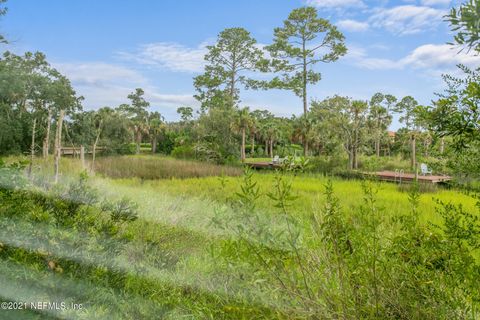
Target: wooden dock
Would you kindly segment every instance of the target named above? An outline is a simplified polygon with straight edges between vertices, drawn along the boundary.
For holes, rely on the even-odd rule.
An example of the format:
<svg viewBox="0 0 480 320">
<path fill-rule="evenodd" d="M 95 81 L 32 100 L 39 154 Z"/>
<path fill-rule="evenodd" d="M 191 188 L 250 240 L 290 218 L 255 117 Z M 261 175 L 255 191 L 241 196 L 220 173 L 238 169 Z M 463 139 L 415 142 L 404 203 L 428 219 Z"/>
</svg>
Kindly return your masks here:
<svg viewBox="0 0 480 320">
<path fill-rule="evenodd" d="M 254 169 L 272 169 L 281 168 L 281 165 L 277 163 L 269 162 L 247 162 L 243 164 Z"/>
<path fill-rule="evenodd" d="M 75 156 L 80 155 L 80 147 L 62 147 L 61 150 L 61 155 L 70 155 Z M 107 148 L 101 147 L 97 147 L 96 150 L 96 152 L 100 152 L 99 153 L 105 150 Z M 86 154 L 91 154 L 93 153 L 91 149 L 83 151 Z"/>
<path fill-rule="evenodd" d="M 365 175 L 374 176 L 383 181 L 397 182 L 398 183 L 402 182 L 409 183 L 415 181 L 415 174 L 411 173 L 407 173 L 390 171 L 381 171 L 379 172 L 369 173 L 365 173 Z M 434 184 L 449 181 L 452 179 L 450 176 L 440 175 L 422 175 L 418 174 L 417 177 L 418 182 L 425 183 L 429 183 Z"/>
</svg>

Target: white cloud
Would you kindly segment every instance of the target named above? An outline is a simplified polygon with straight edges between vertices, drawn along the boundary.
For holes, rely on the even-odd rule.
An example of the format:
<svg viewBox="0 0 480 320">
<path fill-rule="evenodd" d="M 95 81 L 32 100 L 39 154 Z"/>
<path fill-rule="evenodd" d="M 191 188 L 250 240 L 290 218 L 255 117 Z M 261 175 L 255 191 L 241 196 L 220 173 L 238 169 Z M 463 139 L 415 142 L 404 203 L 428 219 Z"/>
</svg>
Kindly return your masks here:
<svg viewBox="0 0 480 320">
<path fill-rule="evenodd" d="M 345 20 L 340 20 L 337 24 L 339 27 L 345 30 L 355 32 L 359 32 L 366 31 L 369 27 L 368 23 L 354 20 L 347 19 Z"/>
<path fill-rule="evenodd" d="M 353 46 L 349 48 L 349 52 L 346 58 L 355 65 L 362 68 L 373 70 L 386 70 L 411 68 L 416 69 L 423 69 L 432 74 L 440 74 L 446 72 L 454 72 L 457 64 L 463 64 L 472 67 L 480 65 L 480 56 L 469 54 L 464 51 L 459 52 L 459 48 L 444 44 L 437 45 L 435 44 L 426 44 L 416 48 L 403 58 L 395 60 L 369 57 L 365 49 Z"/>
<path fill-rule="evenodd" d="M 141 46 L 138 51 L 134 53 L 122 52 L 118 53 L 119 56 L 125 59 L 137 62 L 138 63 L 157 67 L 177 72 L 186 72 L 193 73 L 202 72 L 204 65 L 204 57 L 207 51 L 205 42 L 194 48 L 192 48 L 176 43 L 160 42 L 158 43 L 152 43 Z"/>
<path fill-rule="evenodd" d="M 137 72 L 128 68 L 119 65 L 109 64 L 101 62 L 91 62 L 87 63 L 55 63 L 54 67 L 63 74 L 64 74 L 73 82 L 79 84 L 92 84 L 90 85 L 100 84 L 109 81 L 146 82 L 145 78 Z"/>
<path fill-rule="evenodd" d="M 145 77 L 135 70 L 117 65 L 99 62 L 84 62 L 80 63 L 55 63 L 53 64 L 60 72 L 68 77 L 72 82 L 72 84 L 78 95 L 82 95 L 85 99 L 83 104 L 86 109 L 96 109 L 103 106 L 107 106 L 116 107 L 123 103 L 128 103 L 127 95 L 134 91 L 134 89 L 140 87 L 144 89 L 146 98 L 154 108 L 162 113 L 175 114 L 175 109 L 182 105 L 188 105 L 195 106 L 198 104 L 194 98 L 192 93 L 172 94 L 161 92 L 156 87 L 151 85 Z"/>
<path fill-rule="evenodd" d="M 306 0 L 306 4 L 310 6 L 314 6 L 320 8 L 332 8 L 330 9 L 349 7 L 365 7 L 365 4 L 360 0 Z"/>
<path fill-rule="evenodd" d="M 480 65 L 480 56 L 475 56 L 464 51 L 460 52 L 460 48 L 445 44 L 438 45 L 432 44 L 428 44 L 417 47 L 409 55 L 399 61 L 402 65 L 411 66 L 417 68 L 440 69 L 445 69 L 452 68 L 458 64 L 462 64 L 472 67 Z"/>
<path fill-rule="evenodd" d="M 442 20 L 442 18 L 446 13 L 445 11 L 424 6 L 406 5 L 389 8 L 379 8 L 375 9 L 374 13 L 368 20 L 371 25 L 377 28 L 385 29 L 395 34 L 404 35 L 413 34 L 428 30 L 434 29 Z"/>
<path fill-rule="evenodd" d="M 400 67 L 397 62 L 389 59 L 377 58 L 369 57 L 367 51 L 363 48 L 350 45 L 352 46 L 348 46 L 348 52 L 345 59 L 358 67 L 372 70 L 382 69 L 380 70 L 397 69 Z"/>
<path fill-rule="evenodd" d="M 437 5 L 442 6 L 449 5 L 451 2 L 451 0 L 421 0 L 421 3 L 426 6 L 435 6 Z"/>
</svg>

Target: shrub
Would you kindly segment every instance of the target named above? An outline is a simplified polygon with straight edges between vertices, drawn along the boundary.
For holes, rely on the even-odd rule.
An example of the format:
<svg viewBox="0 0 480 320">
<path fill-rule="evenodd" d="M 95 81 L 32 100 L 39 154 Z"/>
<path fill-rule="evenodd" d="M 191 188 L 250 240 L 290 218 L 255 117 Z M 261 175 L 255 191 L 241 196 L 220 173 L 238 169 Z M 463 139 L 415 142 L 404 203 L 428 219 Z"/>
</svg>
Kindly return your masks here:
<svg viewBox="0 0 480 320">
<path fill-rule="evenodd" d="M 321 173 L 331 175 L 329 174 L 334 174 L 339 171 L 344 171 L 347 167 L 347 159 L 343 157 L 339 156 L 319 156 L 315 157 L 309 158 L 310 162 L 309 169 L 313 172 Z"/>
<path fill-rule="evenodd" d="M 460 205 L 438 202 L 437 213 L 444 219 L 442 224 L 421 225 L 418 221 L 420 192 L 418 185 L 413 185 L 409 191 L 411 212 L 390 221 L 385 218 L 385 209 L 377 203 L 378 183 L 366 180 L 362 185 L 364 202 L 352 209 L 347 216 L 341 207 L 330 182 L 326 183 L 324 195 L 327 200 L 320 211 L 311 213 L 311 228 L 308 237 L 301 232 L 290 202 L 295 199 L 292 188 L 293 175 L 283 171 L 278 171 L 272 190 L 268 195 L 278 210 L 277 229 L 273 229 L 256 210 L 256 203 L 262 196 L 251 171 L 246 170 L 237 201 L 232 203 L 237 214 L 227 222 L 220 222 L 220 226 L 233 231 L 240 240 L 234 244 L 230 241 L 223 242 L 219 256 L 232 273 L 248 279 L 252 286 L 258 286 L 264 291 L 279 297 L 279 310 L 295 318 L 328 319 L 477 319 L 480 305 L 480 264 L 477 257 L 480 246 L 480 200 L 476 212 L 468 212 Z M 387 224 L 396 223 L 400 231 L 390 238 L 386 233 Z M 218 224 L 221 219 L 215 218 L 214 222 Z"/>
<path fill-rule="evenodd" d="M 172 152 L 175 146 L 175 142 L 177 138 L 178 134 L 174 131 L 166 131 L 162 132 L 161 136 L 158 140 L 157 149 L 158 152 L 166 155 L 170 155 Z"/>
<path fill-rule="evenodd" d="M 193 147 L 189 145 L 181 145 L 183 146 L 178 146 L 173 149 L 171 153 L 171 154 L 174 158 L 181 159 L 194 159 L 195 157 L 195 151 Z"/>
</svg>

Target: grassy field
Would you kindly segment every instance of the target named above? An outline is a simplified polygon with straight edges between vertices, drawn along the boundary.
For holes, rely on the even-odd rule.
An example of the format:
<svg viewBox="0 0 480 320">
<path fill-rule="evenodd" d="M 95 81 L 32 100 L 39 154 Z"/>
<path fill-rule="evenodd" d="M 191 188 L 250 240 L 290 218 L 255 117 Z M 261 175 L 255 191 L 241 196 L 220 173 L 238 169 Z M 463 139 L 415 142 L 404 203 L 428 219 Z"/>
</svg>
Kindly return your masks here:
<svg viewBox="0 0 480 320">
<path fill-rule="evenodd" d="M 20 288 L 0 291 L 4 297 L 20 300 L 40 296 L 49 301 L 70 294 L 78 301 L 87 300 L 88 310 L 80 314 L 82 318 L 111 319 L 127 318 L 148 319 L 158 318 L 167 319 L 300 319 L 304 316 L 289 315 L 284 306 L 285 301 L 276 296 L 245 264 L 242 257 L 230 261 L 234 268 L 220 261 L 218 256 L 225 248 L 225 243 L 236 242 L 236 234 L 225 228 L 220 228 L 211 221 L 219 217 L 224 221 L 235 221 L 235 210 L 231 204 L 235 202 L 242 183 L 241 169 L 153 156 L 98 158 L 97 175 L 91 176 L 89 183 L 99 191 L 100 197 L 116 200 L 127 198 L 138 204 L 139 219 L 122 227 L 122 236 L 131 240 L 124 250 L 115 258 L 115 268 L 100 263 L 105 257 L 90 246 L 71 248 L 61 245 L 53 253 L 57 260 L 74 260 L 81 265 L 102 265 L 103 271 L 97 277 L 97 281 L 81 279 L 80 275 L 73 276 L 66 273 L 46 274 L 40 266 L 27 267 L 20 261 L 2 261 L 0 272 L 4 280 L 19 270 L 30 275 L 18 283 Z M 312 246 L 312 214 L 321 210 L 325 206 L 324 186 L 330 179 L 346 219 L 363 203 L 362 181 L 349 181 L 312 174 L 303 174 L 293 180 L 292 188 L 295 198 L 288 210 L 294 218 L 305 245 Z M 394 184 L 374 183 L 382 223 L 379 231 L 382 235 L 381 241 L 388 241 L 398 233 L 398 222 L 394 219 L 411 211 L 407 193 Z M 259 195 L 255 209 L 261 219 L 258 223 L 268 225 L 271 230 L 285 231 L 286 226 L 279 209 L 268 196 L 274 189 L 276 175 L 272 172 L 256 172 L 253 177 L 259 188 Z M 421 194 L 419 202 L 420 224 L 443 223 L 435 210 L 435 199 L 463 205 L 467 211 L 474 208 L 475 200 L 458 191 L 441 188 L 433 192 Z M 62 180 L 65 185 L 82 171 L 78 160 L 62 159 Z M 104 277 L 115 269 L 127 278 L 127 286 L 120 292 Z M 38 161 L 34 168 L 39 180 L 48 178 L 50 161 Z M 22 229 L 22 223 L 17 223 L 8 231 L 27 237 L 30 229 Z M 31 251 L 37 250 L 34 239 L 17 243 Z M 8 233 L 2 233 L 0 243 L 9 243 Z M 59 234 L 46 225 L 44 234 Z M 37 229 L 42 233 L 42 224 L 37 222 Z M 92 300 L 92 295 L 104 297 Z M 54 244 L 46 243 L 46 250 Z"/>
</svg>

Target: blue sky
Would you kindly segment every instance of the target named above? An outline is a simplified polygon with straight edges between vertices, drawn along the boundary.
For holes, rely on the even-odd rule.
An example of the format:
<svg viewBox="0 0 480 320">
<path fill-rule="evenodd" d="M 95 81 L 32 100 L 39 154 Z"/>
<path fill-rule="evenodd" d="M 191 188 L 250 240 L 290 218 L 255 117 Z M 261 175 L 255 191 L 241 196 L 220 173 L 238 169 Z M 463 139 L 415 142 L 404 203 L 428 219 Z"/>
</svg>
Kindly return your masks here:
<svg viewBox="0 0 480 320">
<path fill-rule="evenodd" d="M 320 16 L 328 19 L 344 32 L 349 53 L 333 64 L 318 64 L 317 68 L 322 74 L 322 81 L 309 88 L 311 98 L 322 99 L 337 93 L 359 99 L 367 99 L 378 91 L 398 96 L 413 95 L 421 104 L 428 104 L 443 87 L 440 75 L 446 72 L 455 72 L 455 64 L 462 63 L 472 66 L 480 66 L 480 58 L 461 54 L 446 44 L 452 37 L 442 17 L 450 7 L 459 5 L 459 0 L 399 0 L 395 1 L 339 0 L 246 0 L 239 1 L 197 0 L 127 1 L 99 0 L 8 0 L 9 13 L 0 21 L 0 29 L 13 44 L 1 48 L 19 53 L 38 50 L 44 52 L 51 63 L 70 78 L 78 93 L 85 97 L 84 109 L 94 109 L 105 105 L 114 107 L 127 101 L 126 95 L 138 86 L 144 88 L 154 110 L 160 111 L 168 121 L 177 119 L 176 108 L 182 105 L 198 106 L 192 95 L 194 91 L 191 79 L 202 71 L 205 46 L 213 42 L 220 31 L 229 27 L 245 27 L 260 44 L 269 44 L 272 39 L 273 28 L 281 25 L 292 9 L 306 5 L 316 6 Z M 254 108 L 266 109 L 283 116 L 300 113 L 302 108 L 300 99 L 289 92 L 274 90 L 270 91 L 242 91 L 242 104 Z"/>
</svg>

